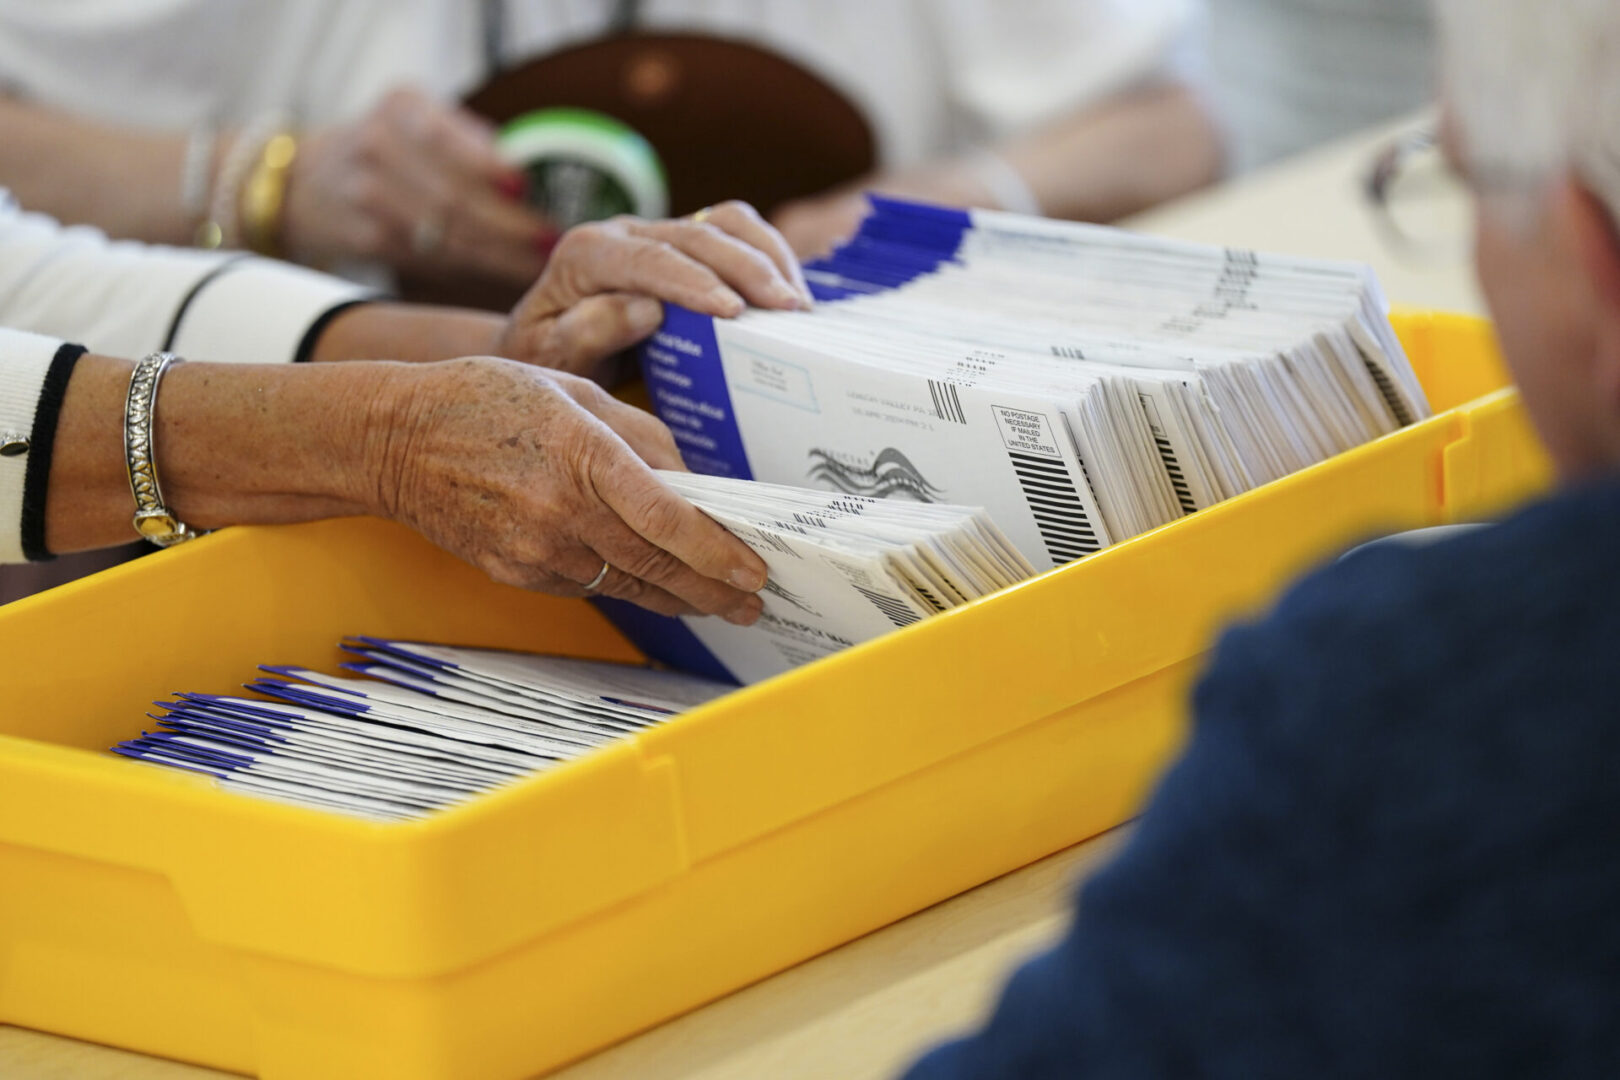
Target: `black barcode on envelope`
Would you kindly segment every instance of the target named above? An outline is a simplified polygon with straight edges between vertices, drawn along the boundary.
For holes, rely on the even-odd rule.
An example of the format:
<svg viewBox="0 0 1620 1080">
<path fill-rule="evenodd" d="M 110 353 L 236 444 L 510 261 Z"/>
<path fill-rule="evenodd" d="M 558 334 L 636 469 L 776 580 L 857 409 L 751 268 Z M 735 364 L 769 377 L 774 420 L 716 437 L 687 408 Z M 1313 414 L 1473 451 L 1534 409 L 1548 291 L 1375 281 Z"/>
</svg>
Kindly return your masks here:
<svg viewBox="0 0 1620 1080">
<path fill-rule="evenodd" d="M 876 607 L 897 627 L 905 627 L 920 620 L 920 616 L 904 604 L 892 598 L 865 588 L 859 585 L 853 587 L 864 596 Z"/>
<path fill-rule="evenodd" d="M 1400 425 L 1405 426 L 1412 424 L 1414 419 L 1391 380 L 1378 364 L 1364 357 L 1364 364 L 1385 402 Z"/>
<path fill-rule="evenodd" d="M 769 530 L 755 530 L 758 538 L 778 553 L 795 558 L 803 559 L 801 555 L 783 539 Z"/>
<path fill-rule="evenodd" d="M 1154 443 L 1168 474 L 1178 502 L 1184 512 L 1190 514 L 1197 512 L 1197 506 L 1183 470 L 1176 457 L 1172 446 L 1168 439 L 1155 434 Z"/>
<path fill-rule="evenodd" d="M 1064 563 L 1097 551 L 1101 546 L 1065 467 L 1061 462 L 1017 453 L 1009 453 L 1009 458 L 1018 477 L 1022 491 L 1050 555 L 1055 562 Z"/>
<path fill-rule="evenodd" d="M 941 420 L 966 425 L 966 418 L 958 394 L 957 387 L 953 384 L 930 379 L 927 381 L 936 417 Z"/>
</svg>

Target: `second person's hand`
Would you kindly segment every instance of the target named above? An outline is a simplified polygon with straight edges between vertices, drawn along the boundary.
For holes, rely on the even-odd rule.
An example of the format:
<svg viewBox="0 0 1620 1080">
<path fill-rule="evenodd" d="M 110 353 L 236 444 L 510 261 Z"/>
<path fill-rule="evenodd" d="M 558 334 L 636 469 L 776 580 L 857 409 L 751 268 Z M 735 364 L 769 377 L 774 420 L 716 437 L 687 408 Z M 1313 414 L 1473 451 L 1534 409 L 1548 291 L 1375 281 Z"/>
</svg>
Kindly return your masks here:
<svg viewBox="0 0 1620 1080">
<path fill-rule="evenodd" d="M 499 157 L 491 127 L 482 119 L 455 106 L 441 103 L 412 88 L 393 90 L 367 114 L 354 122 L 311 131 L 303 137 L 289 179 L 280 237 L 285 250 L 300 260 L 317 265 L 338 260 L 379 260 L 396 267 L 443 272 L 470 272 L 525 285 L 535 280 L 556 237 L 554 227 L 519 201 L 522 175 Z"/>
<path fill-rule="evenodd" d="M 539 281 L 517 305 L 494 349 L 500 355 L 579 375 L 594 375 L 603 360 L 651 335 L 662 319 L 661 300 L 717 317 L 735 317 L 749 305 L 779 309 L 806 309 L 813 303 L 799 264 L 785 240 L 747 203 L 732 201 L 712 207 L 700 216 L 660 221 L 624 217 L 578 226 L 565 233 Z"/>
</svg>

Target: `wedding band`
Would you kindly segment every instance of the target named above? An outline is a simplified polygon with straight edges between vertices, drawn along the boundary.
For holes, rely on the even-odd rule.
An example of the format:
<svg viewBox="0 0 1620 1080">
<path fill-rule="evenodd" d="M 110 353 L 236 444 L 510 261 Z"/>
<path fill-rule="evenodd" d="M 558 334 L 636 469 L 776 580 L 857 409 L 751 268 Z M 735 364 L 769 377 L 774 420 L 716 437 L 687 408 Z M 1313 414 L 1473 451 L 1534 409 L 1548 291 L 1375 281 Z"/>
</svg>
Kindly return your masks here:
<svg viewBox="0 0 1620 1080">
<path fill-rule="evenodd" d="M 582 587 L 587 591 L 594 591 L 599 588 L 606 578 L 610 570 L 610 566 L 608 562 L 604 561 L 601 569 L 595 577 L 588 583 Z"/>
<path fill-rule="evenodd" d="M 689 215 L 690 220 L 700 224 L 706 221 L 712 214 L 714 206 L 707 206 Z"/>
<path fill-rule="evenodd" d="M 420 256 L 427 256 L 436 252 L 443 244 L 445 232 L 444 218 L 439 215 L 429 215 L 418 219 L 412 229 L 411 246 L 414 253 Z"/>
</svg>

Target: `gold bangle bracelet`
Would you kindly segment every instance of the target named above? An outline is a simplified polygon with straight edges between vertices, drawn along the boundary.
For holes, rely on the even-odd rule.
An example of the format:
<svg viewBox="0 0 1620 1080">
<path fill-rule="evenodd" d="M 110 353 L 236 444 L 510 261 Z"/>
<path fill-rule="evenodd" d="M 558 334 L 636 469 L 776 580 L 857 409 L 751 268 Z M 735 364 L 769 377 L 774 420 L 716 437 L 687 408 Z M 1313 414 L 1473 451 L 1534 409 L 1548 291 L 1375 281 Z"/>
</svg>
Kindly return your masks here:
<svg viewBox="0 0 1620 1080">
<path fill-rule="evenodd" d="M 298 145 L 295 136 L 287 132 L 279 132 L 266 141 L 258 159 L 243 185 L 239 202 L 240 217 L 243 239 L 247 247 L 262 254 L 275 255 L 279 253 L 279 237 L 282 213 L 290 170 L 296 157 Z"/>
</svg>

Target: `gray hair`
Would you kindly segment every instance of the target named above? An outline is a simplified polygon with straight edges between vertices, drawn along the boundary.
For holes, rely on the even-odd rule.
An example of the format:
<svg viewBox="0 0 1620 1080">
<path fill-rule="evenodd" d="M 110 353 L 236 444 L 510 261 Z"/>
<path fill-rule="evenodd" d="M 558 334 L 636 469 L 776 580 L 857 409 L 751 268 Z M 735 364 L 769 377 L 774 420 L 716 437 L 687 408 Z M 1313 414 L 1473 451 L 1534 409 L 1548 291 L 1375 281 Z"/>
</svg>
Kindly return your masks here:
<svg viewBox="0 0 1620 1080">
<path fill-rule="evenodd" d="M 1441 29 L 1445 101 L 1459 129 L 1468 163 L 1485 176 L 1506 175 L 1530 187 L 1543 186 L 1564 174 L 1572 174 L 1605 204 L 1611 215 L 1620 222 L 1620 4 L 1613 0 L 1435 0 Z"/>
</svg>

